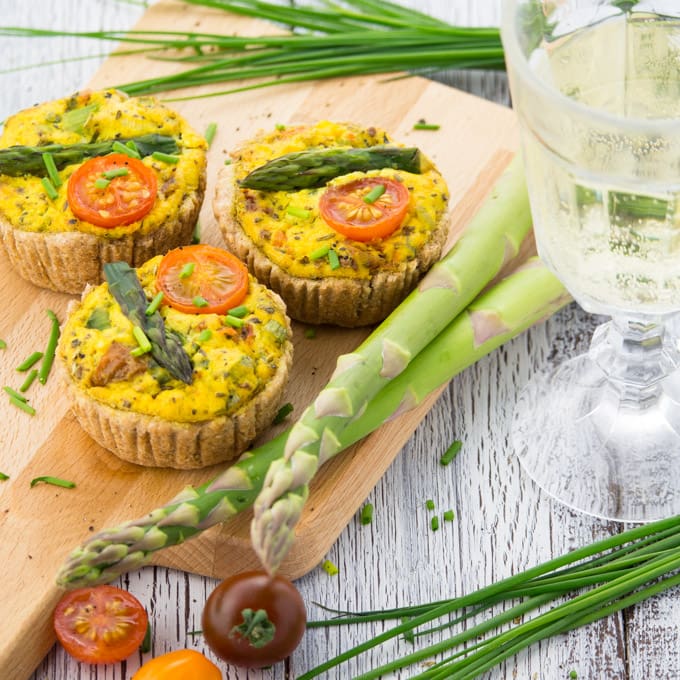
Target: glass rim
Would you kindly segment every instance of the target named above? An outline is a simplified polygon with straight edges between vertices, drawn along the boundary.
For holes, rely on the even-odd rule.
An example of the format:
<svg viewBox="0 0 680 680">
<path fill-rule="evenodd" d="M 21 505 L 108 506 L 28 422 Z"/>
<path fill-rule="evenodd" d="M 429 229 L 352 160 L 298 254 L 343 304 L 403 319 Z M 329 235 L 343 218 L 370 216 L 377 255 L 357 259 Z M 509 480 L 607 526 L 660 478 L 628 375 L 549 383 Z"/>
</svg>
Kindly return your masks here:
<svg viewBox="0 0 680 680">
<path fill-rule="evenodd" d="M 553 103 L 573 113 L 578 117 L 587 117 L 592 121 L 596 120 L 610 127 L 626 128 L 627 131 L 634 130 L 644 133 L 680 129 L 680 118 L 648 118 L 630 117 L 626 118 L 612 114 L 604 110 L 591 107 L 567 96 L 555 87 L 549 85 L 542 79 L 537 76 L 534 70 L 529 67 L 528 60 L 520 46 L 515 21 L 516 9 L 527 0 L 503 0 L 500 32 L 506 63 L 506 72 L 508 64 L 512 64 L 512 68 L 517 71 L 521 79 L 529 84 L 533 89 Z"/>
</svg>

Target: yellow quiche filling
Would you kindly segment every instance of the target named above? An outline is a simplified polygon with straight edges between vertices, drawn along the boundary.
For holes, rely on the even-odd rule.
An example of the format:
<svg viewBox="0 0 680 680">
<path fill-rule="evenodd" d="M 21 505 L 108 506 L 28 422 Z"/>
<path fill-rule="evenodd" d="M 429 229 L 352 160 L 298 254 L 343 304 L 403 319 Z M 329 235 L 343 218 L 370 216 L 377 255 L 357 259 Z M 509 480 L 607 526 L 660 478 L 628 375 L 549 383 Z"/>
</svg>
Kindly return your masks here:
<svg viewBox="0 0 680 680">
<path fill-rule="evenodd" d="M 447 208 L 448 189 L 442 175 L 429 163 L 427 168 L 419 174 L 393 169 L 374 170 L 345 174 L 330 181 L 326 187 L 288 191 L 261 191 L 250 189 L 237 189 L 234 205 L 235 219 L 264 255 L 292 276 L 314 279 L 333 277 L 369 279 L 378 271 L 386 272 L 399 270 L 407 263 L 417 258 L 419 252 L 431 239 Z M 361 242 L 347 237 L 330 227 L 320 214 L 319 201 L 324 191 L 329 187 L 365 177 L 377 177 L 395 180 L 405 185 L 410 195 L 407 214 L 399 228 L 387 237 Z M 312 126 L 293 126 L 275 130 L 243 145 L 233 155 L 236 182 L 257 168 L 274 159 L 289 153 L 322 148 L 345 147 L 362 148 L 393 143 L 383 130 L 355 125 L 324 121 Z M 338 257 L 317 257 L 318 252 L 331 251 Z"/>
<path fill-rule="evenodd" d="M 149 353 L 134 356 L 138 343 L 134 333 L 134 325 L 124 314 L 105 283 L 90 290 L 69 317 L 63 328 L 59 345 L 59 352 L 74 383 L 90 397 L 112 408 L 144 414 L 176 422 L 198 422 L 236 413 L 264 388 L 275 373 L 291 340 L 288 322 L 282 304 L 265 288 L 250 277 L 247 295 L 242 304 L 247 310 L 238 328 L 231 325 L 224 314 L 186 314 L 164 304 L 159 308 L 167 333 L 173 333 L 179 338 L 193 365 L 193 381 L 187 385 L 157 364 Z M 156 274 L 162 256 L 150 260 L 136 271 L 149 302 L 157 295 Z"/>
<path fill-rule="evenodd" d="M 140 161 L 155 173 L 158 187 L 156 199 L 150 211 L 141 218 L 125 226 L 103 227 L 79 219 L 70 208 L 67 196 L 69 178 L 82 165 L 83 161 L 65 165 L 56 171 L 60 181 L 53 183 L 55 194 L 50 197 L 43 182 L 48 173 L 41 175 L 24 174 L 19 176 L 0 174 L 0 215 L 16 229 L 32 232 L 53 233 L 80 231 L 114 239 L 130 233 L 146 234 L 161 228 L 164 223 L 174 219 L 186 196 L 199 190 L 205 170 L 207 145 L 204 138 L 197 134 L 180 115 L 161 104 L 154 97 L 129 97 L 115 90 L 81 92 L 70 97 L 37 105 L 14 115 L 6 121 L 0 141 L 0 148 L 19 146 L 69 145 L 139 137 L 144 135 L 155 134 L 174 138 L 178 148 L 176 155 L 170 162 L 148 155 Z"/>
</svg>

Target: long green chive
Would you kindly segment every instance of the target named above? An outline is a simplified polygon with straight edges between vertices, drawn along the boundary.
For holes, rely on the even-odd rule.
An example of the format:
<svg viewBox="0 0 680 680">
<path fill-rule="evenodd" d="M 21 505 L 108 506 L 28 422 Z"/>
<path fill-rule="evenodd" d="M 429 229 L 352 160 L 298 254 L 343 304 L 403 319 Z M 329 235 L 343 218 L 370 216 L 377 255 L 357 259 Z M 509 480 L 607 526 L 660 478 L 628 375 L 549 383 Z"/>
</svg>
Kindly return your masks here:
<svg viewBox="0 0 680 680">
<path fill-rule="evenodd" d="M 19 400 L 23 402 L 27 402 L 26 397 L 18 392 L 12 388 L 8 386 L 3 386 L 3 390 L 12 398 L 12 397 Z"/>
<path fill-rule="evenodd" d="M 189 262 L 184 265 L 181 270 L 179 274 L 179 278 L 188 278 L 193 272 L 195 268 L 195 262 Z"/>
<path fill-rule="evenodd" d="M 449 465 L 462 448 L 462 442 L 459 440 L 455 440 L 441 457 L 440 460 L 440 464 L 443 466 Z"/>
<path fill-rule="evenodd" d="M 134 337 L 138 344 L 138 346 L 142 353 L 146 353 L 152 351 L 152 346 L 150 341 L 144 332 L 143 329 L 135 325 L 132 330 Z"/>
<path fill-rule="evenodd" d="M 122 167 L 118 167 L 103 172 L 102 175 L 104 178 L 110 180 L 115 178 L 129 175 L 129 171 L 128 168 Z"/>
<path fill-rule="evenodd" d="M 210 147 L 216 135 L 217 129 L 217 125 L 215 122 L 211 122 L 207 127 L 204 136 L 208 147 Z"/>
<path fill-rule="evenodd" d="M 103 177 L 100 177 L 95 180 L 94 184 L 95 188 L 102 190 L 107 189 L 110 183 L 110 180 Z"/>
<path fill-rule="evenodd" d="M 36 378 L 38 374 L 38 369 L 32 369 L 29 373 L 19 389 L 20 392 L 26 392 L 30 387 Z"/>
<path fill-rule="evenodd" d="M 47 170 L 48 176 L 52 183 L 54 187 L 59 187 L 62 183 L 62 181 L 51 153 L 47 152 L 42 154 L 42 159 Z"/>
<path fill-rule="evenodd" d="M 294 217 L 301 219 L 309 219 L 311 216 L 311 212 L 308 210 L 300 208 L 293 206 L 288 206 L 287 210 L 287 214 Z"/>
<path fill-rule="evenodd" d="M 41 178 L 41 182 L 45 191 L 50 199 L 54 200 L 58 197 L 58 193 L 51 181 L 46 177 Z"/>
<path fill-rule="evenodd" d="M 246 316 L 249 312 L 247 305 L 240 305 L 236 307 L 228 310 L 227 314 L 233 317 L 242 318 Z"/>
<path fill-rule="evenodd" d="M 5 481 L 9 479 L 10 478 L 7 474 L 0 472 L 0 481 Z"/>
<path fill-rule="evenodd" d="M 159 291 L 154 297 L 146 308 L 145 313 L 148 317 L 149 316 L 153 315 L 158 309 L 163 300 L 164 296 L 163 291 Z"/>
<path fill-rule="evenodd" d="M 331 249 L 330 245 L 326 244 L 318 248 L 313 251 L 308 255 L 309 259 L 313 261 L 327 256 Z"/>
<path fill-rule="evenodd" d="M 325 572 L 332 576 L 338 575 L 339 571 L 338 567 L 332 562 L 329 560 L 323 560 L 322 567 Z"/>
<path fill-rule="evenodd" d="M 0 339 L 0 350 L 2 349 L 6 349 L 7 347 L 7 342 L 2 339 Z"/>
<path fill-rule="evenodd" d="M 118 141 L 114 141 L 111 148 L 114 152 L 120 153 L 132 158 L 140 159 L 141 155 L 138 150 L 134 149 L 129 146 Z"/>
<path fill-rule="evenodd" d="M 373 504 L 367 502 L 362 508 L 361 512 L 360 521 L 362 525 L 367 525 L 371 523 L 373 518 L 373 514 L 374 508 Z"/>
<path fill-rule="evenodd" d="M 287 417 L 294 409 L 293 404 L 289 402 L 282 406 L 278 411 L 273 420 L 273 424 L 277 425 L 283 422 Z"/>
<path fill-rule="evenodd" d="M 199 333 L 198 338 L 197 337 L 199 343 L 201 343 L 206 342 L 212 338 L 212 330 L 208 329 L 204 329 Z"/>
<path fill-rule="evenodd" d="M 440 129 L 440 125 L 436 124 L 429 124 L 420 120 L 419 122 L 415 123 L 413 127 L 414 130 L 426 130 L 435 131 Z"/>
<path fill-rule="evenodd" d="M 385 193 L 386 189 L 384 184 L 375 185 L 363 198 L 363 201 L 368 204 L 372 204 Z"/>
<path fill-rule="evenodd" d="M 169 154 L 157 151 L 152 153 L 152 158 L 158 161 L 169 164 L 177 164 L 181 158 L 177 155 Z"/>
<path fill-rule="evenodd" d="M 54 312 L 48 309 L 46 312 L 52 323 L 50 335 L 46 349 L 45 349 L 40 368 L 38 372 L 38 379 L 41 384 L 45 384 L 51 370 L 54 360 L 60 333 L 59 322 Z"/>
<path fill-rule="evenodd" d="M 25 372 L 33 366 L 43 357 L 43 353 L 39 351 L 35 351 L 20 363 L 15 369 L 20 372 Z"/>
<path fill-rule="evenodd" d="M 244 325 L 244 321 L 241 318 L 227 314 L 224 319 L 226 324 L 234 328 L 240 328 Z"/>
<path fill-rule="evenodd" d="M 27 403 L 26 399 L 21 395 L 18 396 L 10 395 L 9 399 L 10 403 L 19 408 L 27 413 L 32 416 L 36 413 L 35 409 Z"/>
<path fill-rule="evenodd" d="M 56 477 L 52 476 L 41 476 L 35 478 L 30 481 L 30 486 L 33 487 L 40 483 L 43 483 L 60 487 L 65 488 L 75 488 L 76 484 L 74 482 Z"/>
<path fill-rule="evenodd" d="M 330 265 L 330 269 L 335 270 L 340 267 L 340 263 L 339 258 L 335 250 L 330 249 L 328 253 L 328 258 Z"/>
<path fill-rule="evenodd" d="M 209 303 L 208 302 L 205 298 L 199 295 L 192 297 L 192 302 L 194 306 L 201 308 L 202 307 L 207 307 Z"/>
</svg>

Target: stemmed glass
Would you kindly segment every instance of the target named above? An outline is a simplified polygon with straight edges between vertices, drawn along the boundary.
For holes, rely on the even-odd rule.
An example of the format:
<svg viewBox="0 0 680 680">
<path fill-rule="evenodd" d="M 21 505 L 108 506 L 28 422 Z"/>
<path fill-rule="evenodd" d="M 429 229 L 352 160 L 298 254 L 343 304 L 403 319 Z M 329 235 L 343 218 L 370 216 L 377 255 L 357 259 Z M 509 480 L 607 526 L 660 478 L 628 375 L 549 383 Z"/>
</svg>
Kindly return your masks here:
<svg viewBox="0 0 680 680">
<path fill-rule="evenodd" d="M 575 509 L 604 518 L 642 523 L 680 513 L 680 381 L 679 322 L 671 315 L 680 309 L 680 5 L 677 0 L 509 0 L 504 5 L 502 35 L 514 108 L 519 117 L 524 161 L 539 254 L 585 311 L 610 316 L 611 320 L 596 330 L 589 351 L 532 380 L 519 396 L 510 437 L 525 471 L 549 494 Z"/>
</svg>

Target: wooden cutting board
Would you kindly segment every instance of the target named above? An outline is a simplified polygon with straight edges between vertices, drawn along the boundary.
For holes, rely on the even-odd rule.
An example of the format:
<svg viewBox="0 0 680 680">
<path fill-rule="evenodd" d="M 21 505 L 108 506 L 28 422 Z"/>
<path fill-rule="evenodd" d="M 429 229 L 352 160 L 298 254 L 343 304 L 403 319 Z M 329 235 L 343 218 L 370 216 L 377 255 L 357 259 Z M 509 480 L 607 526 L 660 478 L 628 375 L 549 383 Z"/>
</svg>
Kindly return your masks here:
<svg viewBox="0 0 680 680">
<path fill-rule="evenodd" d="M 174 496 L 186 485 L 202 483 L 218 474 L 216 468 L 193 472 L 145 469 L 122 462 L 87 438 L 73 418 L 54 374 L 45 386 L 34 384 L 28 394 L 37 412 L 33 418 L 0 398 L 0 470 L 11 477 L 0 484 L 0 556 L 5 586 L 0 608 L 0 679 L 25 680 L 52 645 L 51 614 L 60 593 L 54 583 L 55 571 L 68 552 L 91 533 L 141 515 Z M 219 125 L 210 153 L 207 198 L 201 217 L 202 241 L 223 245 L 210 210 L 215 175 L 231 147 L 260 129 L 297 122 L 314 122 L 322 118 L 384 127 L 400 142 L 420 147 L 436 162 L 449 184 L 452 210 L 451 241 L 460 233 L 517 147 L 517 129 L 511 110 L 421 78 L 392 79 L 378 76 L 285 86 L 172 104 L 202 133 L 211 121 Z M 295 579 L 318 564 L 424 416 L 436 395 L 429 402 L 383 427 L 326 466 L 315 484 L 292 551 L 282 570 Z M 52 309 L 62 321 L 71 297 L 39 289 L 11 274 L 11 266 L 1 254 L 0 300 L 3 304 L 0 332 L 8 347 L 1 352 L 0 383 L 18 388 L 23 378 L 14 368 L 33 351 L 43 349 L 51 327 L 45 309 Z M 257 564 L 248 541 L 248 513 L 177 548 L 159 552 L 156 563 L 221 578 Z M 302 326 L 295 325 L 295 363 L 286 399 L 300 413 L 331 375 L 337 355 L 352 350 L 369 332 L 320 328 L 315 339 L 305 339 Z M 138 28 L 257 34 L 274 30 L 271 26 L 170 0 L 164 0 L 148 11 Z M 135 56 L 109 58 L 88 86 L 100 88 L 176 70 L 176 65 Z M 44 485 L 30 486 L 30 480 L 45 474 L 73 480 L 78 486 L 70 490 Z M 422 119 L 442 125 L 439 131 L 413 131 L 413 124 Z"/>
</svg>

